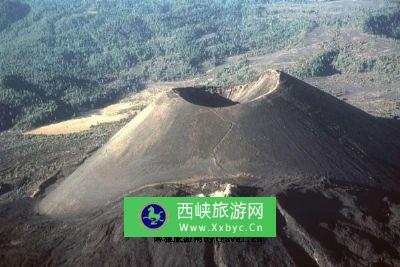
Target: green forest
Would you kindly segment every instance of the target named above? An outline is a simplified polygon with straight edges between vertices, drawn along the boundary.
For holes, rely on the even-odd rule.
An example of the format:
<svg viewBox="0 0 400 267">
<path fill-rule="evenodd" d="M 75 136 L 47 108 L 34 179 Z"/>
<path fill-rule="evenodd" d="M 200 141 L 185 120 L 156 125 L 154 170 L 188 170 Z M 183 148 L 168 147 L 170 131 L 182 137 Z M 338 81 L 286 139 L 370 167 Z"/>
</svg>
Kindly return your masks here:
<svg viewBox="0 0 400 267">
<path fill-rule="evenodd" d="M 389 14 L 385 13 L 375 14 L 369 16 L 364 22 L 363 27 L 365 31 L 374 34 L 388 37 L 396 39 L 400 39 L 400 12 L 394 12 Z"/>
<path fill-rule="evenodd" d="M 162 81 L 184 79 L 203 73 L 208 69 L 221 64 L 230 56 L 246 53 L 257 54 L 273 52 L 294 45 L 301 35 L 320 25 L 340 26 L 361 21 L 366 15 L 356 10 L 344 16 L 319 16 L 318 11 L 307 7 L 307 3 L 316 1 L 296 0 L 288 1 L 266 0 L 128 0 L 120 1 L 98 0 L 72 1 L 58 0 L 0 0 L 0 131 L 13 127 L 23 129 L 74 116 L 83 111 L 101 106 L 142 89 L 147 81 Z M 329 65 L 337 54 L 325 54 L 305 68 L 313 75 L 328 74 L 334 71 Z M 375 34 L 383 32 L 389 36 L 398 37 L 398 27 L 392 31 L 375 27 L 374 21 L 383 19 L 374 17 L 365 22 L 365 30 Z M 303 10 L 292 17 L 293 8 Z M 243 79 L 251 77 L 252 73 L 244 75 Z M 398 21 L 398 17 L 388 19 Z M 277 6 L 274 2 L 283 2 Z"/>
</svg>

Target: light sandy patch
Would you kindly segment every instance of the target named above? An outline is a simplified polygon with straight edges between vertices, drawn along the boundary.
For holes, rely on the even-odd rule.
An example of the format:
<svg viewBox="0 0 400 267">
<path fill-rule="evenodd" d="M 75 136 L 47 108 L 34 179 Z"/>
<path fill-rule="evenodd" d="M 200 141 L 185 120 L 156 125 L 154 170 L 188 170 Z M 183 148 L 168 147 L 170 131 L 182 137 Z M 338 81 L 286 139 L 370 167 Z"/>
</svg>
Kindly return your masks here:
<svg viewBox="0 0 400 267">
<path fill-rule="evenodd" d="M 25 134 L 36 135 L 55 135 L 68 134 L 75 133 L 83 131 L 88 130 L 92 127 L 104 123 L 108 123 L 118 121 L 127 118 L 130 114 L 124 113 L 125 114 L 107 115 L 102 114 L 100 115 L 92 115 L 88 117 L 84 117 L 70 120 L 41 127 L 25 133 Z"/>
<path fill-rule="evenodd" d="M 149 92 L 143 92 L 128 98 L 120 102 L 101 109 L 97 109 L 93 111 L 84 114 L 78 118 L 68 120 L 61 122 L 48 125 L 27 132 L 24 134 L 39 135 L 56 135 L 77 133 L 88 130 L 92 127 L 100 124 L 120 121 L 136 114 L 146 107 L 151 100 L 152 100 L 155 93 Z"/>
<path fill-rule="evenodd" d="M 97 109 L 93 111 L 89 112 L 78 118 L 65 121 L 44 126 L 25 133 L 25 134 L 42 135 L 56 135 L 76 133 L 88 130 L 92 127 L 101 124 L 105 123 L 109 123 L 119 121 L 127 118 L 131 115 L 133 115 L 138 112 L 137 103 L 133 102 L 121 102 L 106 107 L 102 109 Z"/>
<path fill-rule="evenodd" d="M 174 82 L 164 82 L 148 84 L 147 89 L 141 92 L 126 98 L 115 104 L 110 105 L 104 108 L 98 109 L 85 113 L 78 118 L 68 120 L 48 125 L 26 132 L 24 134 L 33 135 L 56 135 L 77 133 L 88 130 L 92 127 L 100 124 L 120 121 L 129 117 L 135 115 L 144 109 L 164 92 L 176 87 L 182 87 L 191 86 L 197 83 L 199 79 L 193 79 L 189 80 L 186 80 Z"/>
<path fill-rule="evenodd" d="M 135 105 L 135 103 L 133 102 L 122 102 L 112 105 L 108 106 L 101 110 L 101 113 L 104 115 L 110 116 L 122 113 L 122 112 L 126 112 L 133 108 Z"/>
</svg>

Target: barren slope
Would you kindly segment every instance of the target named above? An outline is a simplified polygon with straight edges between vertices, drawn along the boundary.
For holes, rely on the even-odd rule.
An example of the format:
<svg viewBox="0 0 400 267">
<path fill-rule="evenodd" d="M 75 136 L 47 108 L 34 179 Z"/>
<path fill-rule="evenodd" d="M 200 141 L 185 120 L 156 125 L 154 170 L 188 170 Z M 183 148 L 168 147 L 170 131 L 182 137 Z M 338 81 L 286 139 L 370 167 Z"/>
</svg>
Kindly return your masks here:
<svg viewBox="0 0 400 267">
<path fill-rule="evenodd" d="M 169 91 L 139 114 L 69 177 L 41 200 L 28 198 L 0 206 L 0 266 L 42 265 L 87 266 L 111 265 L 130 266 L 398 266 L 400 262 L 399 122 L 375 118 L 305 83 L 280 72 L 269 70 L 256 83 L 226 90 L 211 88 L 183 88 Z M 277 196 L 277 238 L 264 238 L 255 243 L 240 242 L 172 243 L 158 243 L 146 238 L 128 239 L 123 238 L 122 200 L 125 195 L 142 196 L 188 196 L 222 194 L 237 196 Z M 60 220 L 54 216 L 69 216 Z M 37 204 L 41 213 L 36 213 Z"/>
<path fill-rule="evenodd" d="M 183 181 L 197 179 L 250 177 L 273 181 L 277 177 L 285 177 L 288 183 L 294 179 L 309 183 L 319 179 L 351 182 L 366 185 L 378 185 L 384 188 L 389 188 L 397 184 L 400 171 L 399 129 L 393 122 L 375 118 L 307 84 L 280 72 L 269 70 L 255 84 L 239 87 L 216 94 L 204 88 L 187 88 L 175 89 L 163 94 L 139 114 L 69 177 L 40 202 L 40 212 L 55 215 L 79 214 L 86 211 L 102 207 L 109 202 L 141 187 L 158 183 Z"/>
</svg>

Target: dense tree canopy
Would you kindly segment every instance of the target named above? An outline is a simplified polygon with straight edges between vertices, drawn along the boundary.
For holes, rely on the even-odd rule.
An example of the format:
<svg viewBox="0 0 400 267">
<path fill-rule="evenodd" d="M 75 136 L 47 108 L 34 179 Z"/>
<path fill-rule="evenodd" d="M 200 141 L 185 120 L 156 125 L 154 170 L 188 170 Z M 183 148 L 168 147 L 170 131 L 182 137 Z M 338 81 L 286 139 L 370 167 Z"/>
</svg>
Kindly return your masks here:
<svg viewBox="0 0 400 267">
<path fill-rule="evenodd" d="M 0 0 L 0 32 L 15 22 L 24 17 L 29 13 L 30 9 L 29 5 L 21 3 L 16 1 L 4 0 Z"/>
<path fill-rule="evenodd" d="M 293 72 L 296 75 L 302 77 L 325 76 L 331 75 L 337 72 L 333 64 L 333 60 L 334 61 L 340 52 L 336 49 L 326 49 L 308 60 L 305 61 L 296 68 Z"/>
<path fill-rule="evenodd" d="M 385 14 L 387 13 L 373 15 L 369 16 L 364 22 L 363 27 L 365 31 L 373 34 L 380 35 L 396 39 L 400 39 L 400 9 L 399 11 L 389 14 Z"/>
</svg>

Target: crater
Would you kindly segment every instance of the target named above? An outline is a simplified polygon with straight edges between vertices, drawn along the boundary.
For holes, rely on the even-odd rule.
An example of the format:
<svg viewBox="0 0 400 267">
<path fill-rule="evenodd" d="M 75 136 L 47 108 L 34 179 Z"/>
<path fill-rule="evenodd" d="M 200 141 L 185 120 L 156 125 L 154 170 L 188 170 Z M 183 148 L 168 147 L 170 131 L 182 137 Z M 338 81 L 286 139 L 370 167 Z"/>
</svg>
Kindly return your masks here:
<svg viewBox="0 0 400 267">
<path fill-rule="evenodd" d="M 193 104 L 202 106 L 211 107 L 223 107 L 232 106 L 238 103 L 227 98 L 216 92 L 211 92 L 212 88 L 206 87 L 192 87 L 188 88 L 177 88 L 172 90 L 185 100 Z"/>
<path fill-rule="evenodd" d="M 229 87 L 225 88 L 209 87 L 206 86 L 198 87 L 176 88 L 172 91 L 177 94 L 186 101 L 196 105 L 211 107 L 227 107 L 242 103 L 252 102 L 263 98 L 277 90 L 281 82 L 281 72 L 269 68 L 256 82 L 246 85 Z"/>
</svg>

